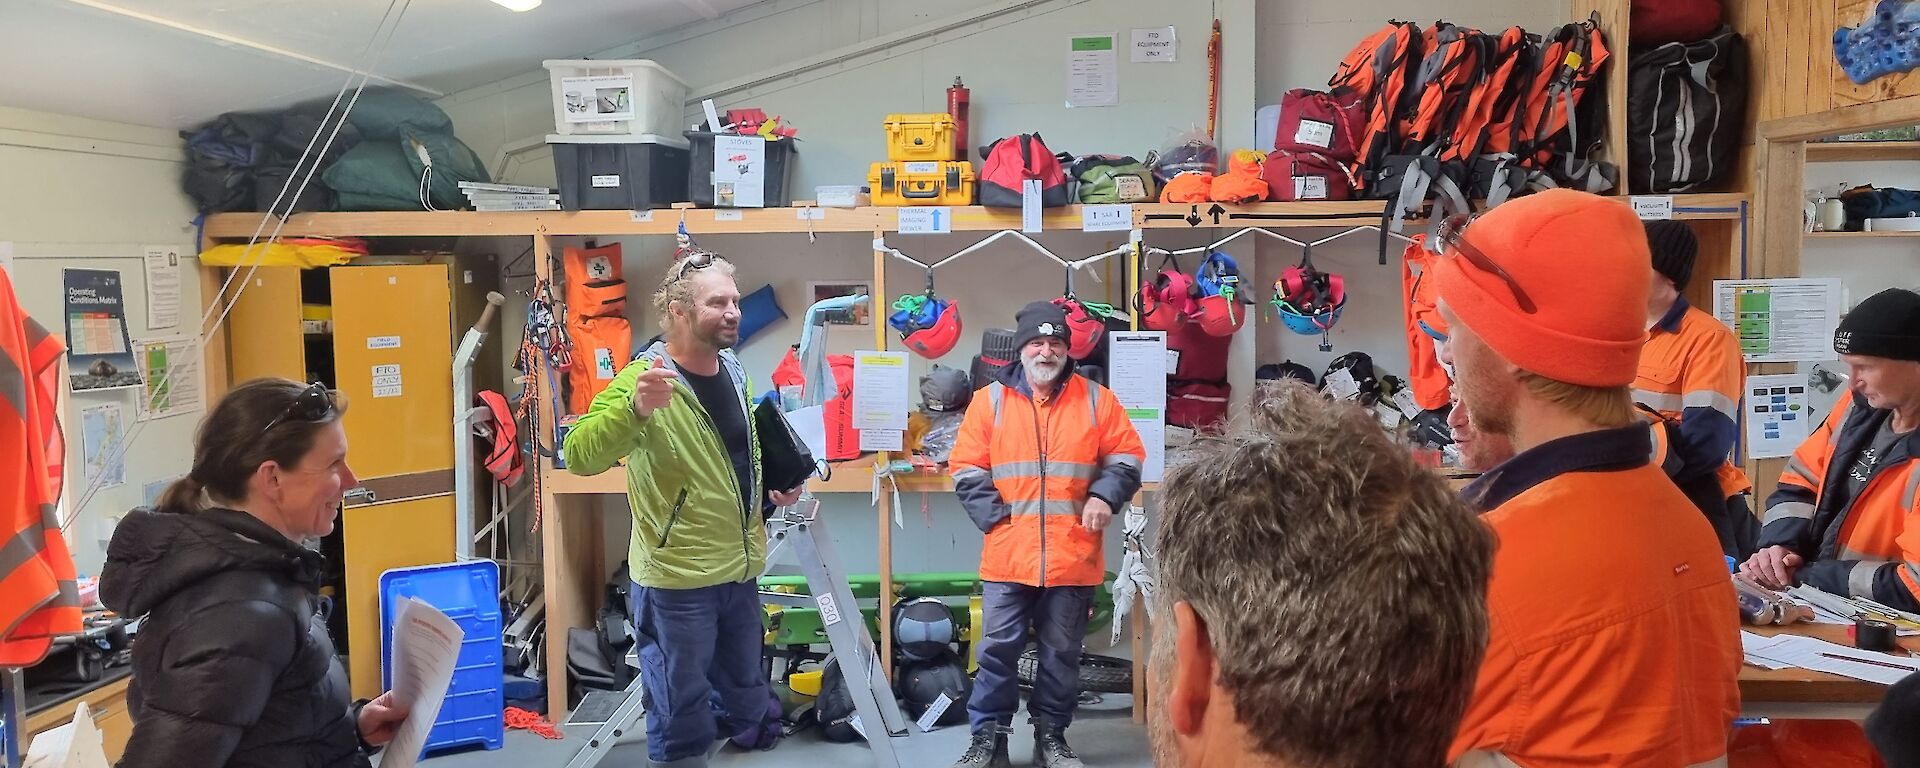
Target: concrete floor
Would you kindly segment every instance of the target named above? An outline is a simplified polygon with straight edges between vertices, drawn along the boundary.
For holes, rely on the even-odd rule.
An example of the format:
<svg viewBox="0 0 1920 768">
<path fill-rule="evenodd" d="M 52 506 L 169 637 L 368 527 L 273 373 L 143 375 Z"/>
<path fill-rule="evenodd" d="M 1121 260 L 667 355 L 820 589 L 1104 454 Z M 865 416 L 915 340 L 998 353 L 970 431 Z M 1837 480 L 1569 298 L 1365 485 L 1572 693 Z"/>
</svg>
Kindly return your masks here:
<svg viewBox="0 0 1920 768">
<path fill-rule="evenodd" d="M 1100 704 L 1082 706 L 1067 737 L 1085 763 L 1092 768 L 1147 768 L 1152 765 L 1145 729 L 1134 724 L 1130 716 L 1131 696 L 1107 696 Z M 561 730 L 569 737 L 553 742 L 523 731 L 509 731 L 500 750 L 455 752 L 431 757 L 421 764 L 427 768 L 561 768 L 583 747 L 594 726 L 580 726 Z M 873 765 L 869 749 L 864 743 L 842 744 L 826 742 L 815 728 L 788 738 L 769 752 L 745 752 L 732 747 L 724 748 L 711 762 L 713 768 L 822 768 L 829 766 L 856 768 Z M 945 768 L 963 752 L 968 739 L 966 727 L 955 726 L 924 733 L 914 729 L 912 738 L 897 749 L 901 768 Z M 644 734 L 638 734 L 633 742 L 624 742 L 608 752 L 601 765 L 609 768 L 646 765 Z M 1017 716 L 1009 750 L 1015 767 L 1031 765 L 1032 749 L 1031 731 L 1023 715 Z"/>
</svg>

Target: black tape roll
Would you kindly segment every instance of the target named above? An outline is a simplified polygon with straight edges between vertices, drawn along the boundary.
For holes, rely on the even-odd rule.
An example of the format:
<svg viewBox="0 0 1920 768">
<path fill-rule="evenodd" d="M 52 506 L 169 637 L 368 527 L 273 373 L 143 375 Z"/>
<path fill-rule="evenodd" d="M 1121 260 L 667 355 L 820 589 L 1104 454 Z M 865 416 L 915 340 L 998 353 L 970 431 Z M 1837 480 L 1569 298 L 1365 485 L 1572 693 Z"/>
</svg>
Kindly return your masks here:
<svg viewBox="0 0 1920 768">
<path fill-rule="evenodd" d="M 1858 649 L 1881 652 L 1893 652 L 1896 646 L 1896 630 L 1894 625 L 1883 621 L 1867 619 L 1858 619 L 1855 625 L 1855 645 Z"/>
</svg>

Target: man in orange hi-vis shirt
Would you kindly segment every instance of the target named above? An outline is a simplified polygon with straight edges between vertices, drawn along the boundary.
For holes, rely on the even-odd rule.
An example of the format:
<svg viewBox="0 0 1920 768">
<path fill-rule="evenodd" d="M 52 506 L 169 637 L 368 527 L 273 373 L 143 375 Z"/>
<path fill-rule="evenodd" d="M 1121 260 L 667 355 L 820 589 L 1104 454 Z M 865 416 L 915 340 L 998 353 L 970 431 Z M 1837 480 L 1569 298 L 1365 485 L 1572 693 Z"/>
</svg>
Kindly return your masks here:
<svg viewBox="0 0 1920 768">
<path fill-rule="evenodd" d="M 53 636 L 80 632 L 82 623 L 75 568 L 55 516 L 59 476 L 51 470 L 58 465 L 61 442 L 55 417 L 58 364 L 64 346 L 19 307 L 9 273 L 0 269 L 0 524 L 7 547 L 0 547 L 0 666 L 28 666 L 39 662 L 49 650 Z"/>
<path fill-rule="evenodd" d="M 1644 316 L 1651 266 L 1642 225 L 1622 203 L 1573 190 L 1550 190 L 1501 205 L 1474 221 L 1454 218 L 1441 228 L 1445 255 L 1436 268 L 1439 308 L 1451 331 L 1445 353 L 1456 374 L 1456 391 L 1476 430 L 1509 438 L 1518 454 L 1490 470 L 1464 492 L 1499 539 L 1488 595 L 1490 644 L 1450 757 L 1461 766 L 1668 768 L 1722 765 L 1739 701 L 1737 678 L 1742 661 L 1736 599 L 1713 529 L 1650 458 L 1651 438 L 1629 395 L 1646 332 Z"/>
</svg>

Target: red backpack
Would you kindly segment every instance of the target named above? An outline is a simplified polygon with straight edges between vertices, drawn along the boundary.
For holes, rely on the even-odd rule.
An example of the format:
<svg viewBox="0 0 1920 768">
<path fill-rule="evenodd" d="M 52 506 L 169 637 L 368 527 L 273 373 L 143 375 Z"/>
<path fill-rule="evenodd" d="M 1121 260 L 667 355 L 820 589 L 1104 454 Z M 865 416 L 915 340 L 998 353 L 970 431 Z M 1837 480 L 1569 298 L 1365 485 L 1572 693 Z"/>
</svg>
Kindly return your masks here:
<svg viewBox="0 0 1920 768">
<path fill-rule="evenodd" d="M 859 447 L 859 432 L 853 423 L 852 402 L 854 379 L 854 361 L 851 355 L 828 355 L 827 359 L 835 384 L 836 393 L 825 404 L 823 417 L 827 442 L 826 461 L 841 461 L 856 458 L 861 454 Z M 797 349 L 791 347 L 770 376 L 776 392 L 783 387 L 804 387 L 804 374 L 797 358 Z"/>
<path fill-rule="evenodd" d="M 1021 209 L 1024 181 L 1039 180 L 1041 188 L 1041 203 L 1043 207 L 1063 207 L 1072 202 L 1061 158 L 1050 151 L 1038 134 L 1022 134 L 988 143 L 981 151 L 985 162 L 977 181 L 982 206 Z"/>
<path fill-rule="evenodd" d="M 1280 106 L 1281 114 L 1273 144 L 1273 149 L 1293 153 L 1315 153 L 1343 162 L 1351 162 L 1358 156 L 1360 139 L 1366 127 L 1371 102 L 1357 90 L 1341 88 L 1330 93 L 1308 89 L 1292 89 L 1283 96 Z"/>
</svg>

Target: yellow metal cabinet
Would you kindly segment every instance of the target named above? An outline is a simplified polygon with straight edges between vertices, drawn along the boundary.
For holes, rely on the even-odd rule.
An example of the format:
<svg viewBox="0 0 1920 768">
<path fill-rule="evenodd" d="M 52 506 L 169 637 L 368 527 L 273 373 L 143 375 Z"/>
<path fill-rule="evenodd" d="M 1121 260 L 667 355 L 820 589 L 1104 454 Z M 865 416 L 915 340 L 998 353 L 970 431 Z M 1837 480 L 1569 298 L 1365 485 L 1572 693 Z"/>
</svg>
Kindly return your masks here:
<svg viewBox="0 0 1920 768">
<path fill-rule="evenodd" d="M 344 548 L 348 555 L 345 569 L 350 650 L 349 671 L 354 698 L 372 698 L 381 692 L 381 617 L 378 600 L 379 576 L 389 569 L 453 562 L 454 558 L 454 499 L 450 494 L 403 501 L 346 507 L 341 519 Z"/>
<path fill-rule="evenodd" d="M 451 304 L 448 268 L 443 264 L 331 268 L 336 387 L 350 399 L 345 419 L 351 465 L 364 480 L 451 469 L 452 392 Z"/>
<path fill-rule="evenodd" d="M 245 270 L 240 270 L 228 292 L 238 296 L 225 324 L 229 331 L 231 381 L 235 384 L 262 377 L 281 377 L 304 382 L 308 375 L 301 318 L 301 271 L 294 267 L 259 267 L 249 278 Z M 243 288 L 240 277 L 247 277 Z"/>
</svg>

